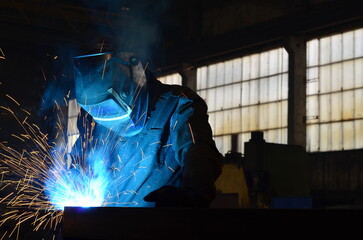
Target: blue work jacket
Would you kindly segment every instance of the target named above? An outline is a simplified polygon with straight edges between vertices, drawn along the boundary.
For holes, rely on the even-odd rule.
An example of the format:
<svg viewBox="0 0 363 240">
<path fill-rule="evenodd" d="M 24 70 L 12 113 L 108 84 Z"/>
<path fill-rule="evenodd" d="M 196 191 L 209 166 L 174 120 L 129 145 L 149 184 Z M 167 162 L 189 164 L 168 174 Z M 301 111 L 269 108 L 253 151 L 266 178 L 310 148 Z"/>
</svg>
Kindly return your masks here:
<svg viewBox="0 0 363 240">
<path fill-rule="evenodd" d="M 111 160 L 108 164 L 109 172 L 109 180 L 107 184 L 107 191 L 104 206 L 136 207 L 153 207 L 156 203 L 144 201 L 144 197 L 153 191 L 167 185 L 181 189 L 196 206 L 210 203 L 215 198 L 215 188 L 214 183 L 220 174 L 222 165 L 222 156 L 218 151 L 212 138 L 212 131 L 208 122 L 207 107 L 203 99 L 190 89 L 185 87 L 174 85 L 165 85 L 152 78 L 148 83 L 150 102 L 149 100 L 148 118 L 142 131 L 135 136 L 126 138 L 117 135 L 104 137 L 103 144 L 107 145 Z M 95 133 L 97 134 L 97 127 Z"/>
</svg>

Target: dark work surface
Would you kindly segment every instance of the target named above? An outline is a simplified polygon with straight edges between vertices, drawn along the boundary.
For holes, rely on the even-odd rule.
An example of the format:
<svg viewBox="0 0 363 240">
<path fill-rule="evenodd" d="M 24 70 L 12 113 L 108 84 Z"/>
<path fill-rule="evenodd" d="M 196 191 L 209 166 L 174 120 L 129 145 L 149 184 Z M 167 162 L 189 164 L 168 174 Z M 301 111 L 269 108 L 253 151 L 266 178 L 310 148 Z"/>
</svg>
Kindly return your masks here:
<svg viewBox="0 0 363 240">
<path fill-rule="evenodd" d="M 215 239 L 219 238 L 226 239 L 232 239 L 249 236 L 265 236 L 295 239 L 295 238 L 321 236 L 348 237 L 359 233 L 363 225 L 363 210 L 341 209 L 258 209 L 229 209 L 175 208 L 113 208 L 109 207 L 101 208 L 82 208 L 68 207 L 65 209 L 62 235 L 64 240 L 103 239 Z"/>
</svg>

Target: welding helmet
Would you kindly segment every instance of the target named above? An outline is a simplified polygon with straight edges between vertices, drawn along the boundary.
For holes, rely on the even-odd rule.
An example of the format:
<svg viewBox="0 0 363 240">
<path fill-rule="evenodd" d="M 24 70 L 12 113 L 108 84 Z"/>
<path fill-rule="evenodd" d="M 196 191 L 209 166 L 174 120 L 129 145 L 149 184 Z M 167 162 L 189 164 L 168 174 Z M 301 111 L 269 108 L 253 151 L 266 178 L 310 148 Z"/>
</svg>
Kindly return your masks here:
<svg viewBox="0 0 363 240">
<path fill-rule="evenodd" d="M 98 53 L 79 56 L 74 58 L 75 83 L 76 98 L 79 105 L 92 116 L 97 123 L 105 127 L 118 133 L 119 135 L 127 137 L 135 135 L 141 131 L 145 123 L 147 114 L 148 102 L 148 95 L 146 77 L 145 72 L 141 63 L 132 53 L 118 52 L 100 52 Z"/>
</svg>

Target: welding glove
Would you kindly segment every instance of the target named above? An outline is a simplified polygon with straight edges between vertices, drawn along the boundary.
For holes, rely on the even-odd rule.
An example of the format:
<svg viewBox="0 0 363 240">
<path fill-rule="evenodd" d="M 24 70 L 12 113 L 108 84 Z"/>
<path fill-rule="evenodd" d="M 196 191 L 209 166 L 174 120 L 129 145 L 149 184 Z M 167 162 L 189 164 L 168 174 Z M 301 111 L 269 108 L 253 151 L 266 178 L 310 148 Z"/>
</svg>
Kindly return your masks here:
<svg viewBox="0 0 363 240">
<path fill-rule="evenodd" d="M 180 189 L 172 186 L 164 186 L 150 193 L 146 196 L 144 198 L 145 201 L 150 202 L 155 202 L 155 207 L 186 207 L 191 206 L 190 201 L 188 198 L 186 193 Z"/>
</svg>

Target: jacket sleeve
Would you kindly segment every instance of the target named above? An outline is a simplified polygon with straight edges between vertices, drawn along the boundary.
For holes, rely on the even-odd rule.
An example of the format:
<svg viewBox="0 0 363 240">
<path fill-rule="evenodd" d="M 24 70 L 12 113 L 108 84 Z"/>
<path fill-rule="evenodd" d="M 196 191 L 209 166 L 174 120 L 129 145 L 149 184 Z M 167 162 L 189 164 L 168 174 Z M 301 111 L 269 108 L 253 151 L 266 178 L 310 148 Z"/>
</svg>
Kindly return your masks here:
<svg viewBox="0 0 363 240">
<path fill-rule="evenodd" d="M 206 103 L 195 93 L 190 90 L 189 94 L 190 96 L 183 94 L 176 110 L 172 117 L 170 125 L 170 130 L 171 138 L 176 157 L 183 169 L 182 178 L 180 189 L 186 193 L 193 206 L 208 206 L 215 197 L 215 182 L 221 173 L 223 157 L 216 148 L 215 143 L 212 137 L 212 131 L 208 122 L 207 107 Z"/>
</svg>

